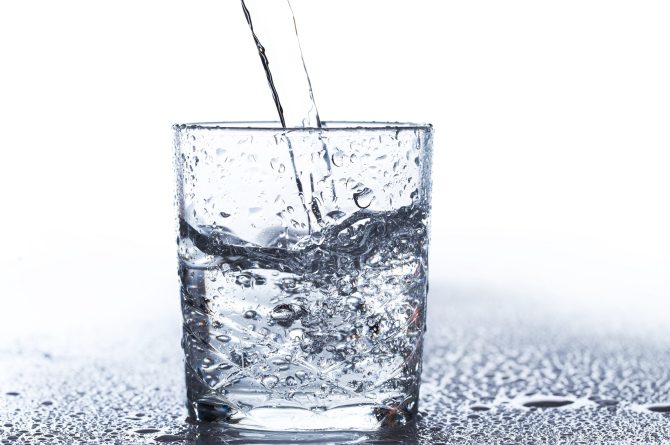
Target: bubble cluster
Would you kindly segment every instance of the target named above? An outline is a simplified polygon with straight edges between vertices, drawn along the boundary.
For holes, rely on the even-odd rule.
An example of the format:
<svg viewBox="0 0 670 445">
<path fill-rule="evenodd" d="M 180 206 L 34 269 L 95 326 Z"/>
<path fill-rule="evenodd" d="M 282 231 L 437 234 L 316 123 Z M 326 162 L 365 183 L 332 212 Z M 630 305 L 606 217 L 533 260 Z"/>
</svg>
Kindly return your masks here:
<svg viewBox="0 0 670 445">
<path fill-rule="evenodd" d="M 299 240 L 293 249 L 249 246 L 232 246 L 216 238 L 217 232 L 209 228 L 184 227 L 185 243 L 200 251 L 199 257 L 216 258 L 207 269 L 193 267 L 190 258 L 182 262 L 182 305 L 187 316 L 184 321 L 187 385 L 194 417 L 199 417 L 200 400 L 217 400 L 230 408 L 222 412 L 222 419 L 241 425 L 257 426 L 270 415 L 281 416 L 281 412 L 270 414 L 267 409 L 291 408 L 307 410 L 324 406 L 342 411 L 354 406 L 370 426 L 408 423 L 415 415 L 425 311 L 427 246 L 425 235 L 426 215 L 419 207 L 407 207 L 394 212 L 359 211 L 340 222 Z"/>
</svg>

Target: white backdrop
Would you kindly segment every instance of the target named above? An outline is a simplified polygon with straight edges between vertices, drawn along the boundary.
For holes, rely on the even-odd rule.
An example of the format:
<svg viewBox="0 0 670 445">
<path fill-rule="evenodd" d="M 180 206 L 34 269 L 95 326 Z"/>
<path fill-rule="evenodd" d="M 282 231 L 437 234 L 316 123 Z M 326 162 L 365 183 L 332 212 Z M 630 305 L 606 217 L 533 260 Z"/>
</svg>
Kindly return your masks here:
<svg viewBox="0 0 670 445">
<path fill-rule="evenodd" d="M 670 4 L 664 1 L 498 1 L 448 2 L 424 0 L 293 0 L 302 45 L 323 120 L 407 120 L 433 123 L 436 128 L 432 262 L 433 304 L 439 304 L 439 295 L 452 289 L 525 294 L 540 304 L 570 305 L 591 310 L 604 306 L 630 312 L 633 322 L 644 312 L 667 313 L 670 288 L 670 57 Z M 109 319 L 132 318 L 158 305 L 176 311 L 171 124 L 177 122 L 274 119 L 274 107 L 238 0 L 136 2 L 61 1 L 3 2 L 0 6 L 0 180 L 2 249 L 0 275 L 3 285 L 0 329 L 14 332 L 47 330 L 50 322 L 83 323 L 101 311 Z"/>
</svg>

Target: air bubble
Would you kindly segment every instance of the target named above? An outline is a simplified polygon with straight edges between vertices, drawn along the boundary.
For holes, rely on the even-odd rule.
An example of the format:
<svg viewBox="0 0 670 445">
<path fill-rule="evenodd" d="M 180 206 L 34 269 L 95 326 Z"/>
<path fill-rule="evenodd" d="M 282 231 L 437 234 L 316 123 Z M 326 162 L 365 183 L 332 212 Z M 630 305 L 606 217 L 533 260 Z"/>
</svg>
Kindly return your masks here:
<svg viewBox="0 0 670 445">
<path fill-rule="evenodd" d="M 355 297 L 350 297 L 346 299 L 346 302 L 350 309 L 355 310 L 361 310 L 363 306 L 363 302 L 360 298 L 353 296 Z"/>
<path fill-rule="evenodd" d="M 338 290 L 341 295 L 348 295 L 354 292 L 355 291 L 355 287 L 351 279 L 347 277 L 343 277 L 345 278 L 340 279 L 338 283 Z"/>
</svg>

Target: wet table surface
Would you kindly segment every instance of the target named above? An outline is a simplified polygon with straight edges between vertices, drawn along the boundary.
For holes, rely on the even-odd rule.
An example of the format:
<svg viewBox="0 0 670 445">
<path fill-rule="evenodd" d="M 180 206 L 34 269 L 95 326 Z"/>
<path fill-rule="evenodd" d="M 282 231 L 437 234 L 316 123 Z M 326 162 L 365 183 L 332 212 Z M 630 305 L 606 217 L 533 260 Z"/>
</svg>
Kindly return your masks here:
<svg viewBox="0 0 670 445">
<path fill-rule="evenodd" d="M 31 283 L 33 300 L 10 293 L 4 302 L 4 330 L 0 339 L 0 443 L 103 444 L 196 443 L 200 444 L 305 443 L 464 443 L 566 443 L 670 443 L 670 325 L 665 312 L 647 308 L 640 311 L 618 310 L 606 304 L 581 307 L 522 293 L 505 292 L 438 283 L 431 287 L 419 422 L 412 428 L 375 434 L 267 434 L 227 430 L 213 425 L 194 425 L 186 418 L 181 362 L 179 312 L 175 288 L 155 290 L 150 283 L 174 279 L 172 265 L 163 267 L 157 276 L 147 271 L 132 287 L 127 284 L 137 270 L 110 257 L 108 264 L 79 262 L 76 280 L 55 272 Z M 96 302 L 91 302 L 87 292 L 112 270 L 126 278 L 95 289 Z M 48 289 L 55 287 L 81 296 L 68 302 L 49 301 Z M 18 292 L 32 277 L 13 274 L 8 288 Z M 154 293 L 146 302 L 137 298 Z"/>
</svg>

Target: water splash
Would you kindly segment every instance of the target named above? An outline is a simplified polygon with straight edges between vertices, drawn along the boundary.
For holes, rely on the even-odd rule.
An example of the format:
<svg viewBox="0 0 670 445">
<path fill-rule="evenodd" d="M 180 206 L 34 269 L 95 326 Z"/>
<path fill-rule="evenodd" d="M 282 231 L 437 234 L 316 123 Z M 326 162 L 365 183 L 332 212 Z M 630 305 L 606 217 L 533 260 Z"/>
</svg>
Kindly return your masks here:
<svg viewBox="0 0 670 445">
<path fill-rule="evenodd" d="M 315 101 L 310 78 L 306 66 L 298 34 L 297 25 L 292 7 L 289 0 L 285 3 L 279 1 L 263 2 L 253 6 L 254 0 L 241 0 L 242 8 L 253 37 L 272 95 L 282 127 L 304 127 L 317 128 L 322 127 Z M 278 61 L 271 70 L 268 53 L 272 54 L 273 61 Z M 276 22 L 282 24 L 283 20 L 290 21 L 291 26 L 276 26 Z M 253 10 L 254 18 L 259 19 L 253 24 L 251 10 Z M 264 45 L 259 36 L 263 36 Z M 280 98 L 280 90 L 284 103 Z"/>
<path fill-rule="evenodd" d="M 321 128 L 322 124 L 315 101 L 311 82 L 307 69 L 300 41 L 294 12 L 289 0 L 268 2 L 264 0 L 253 6 L 254 0 L 241 0 L 242 8 L 253 37 L 271 92 L 280 121 L 283 128 Z M 307 217 L 308 232 L 312 233 L 316 225 L 323 223 L 314 188 L 314 175 L 318 173 L 315 165 L 302 165 L 297 161 L 291 133 L 285 134 L 295 179 L 297 190 L 302 202 L 303 209 Z M 323 150 L 323 165 L 325 176 L 329 176 L 331 171 L 330 154 L 320 134 L 316 134 L 317 142 L 312 141 L 310 145 L 318 144 Z M 272 53 L 273 61 L 280 61 L 271 68 L 268 53 Z M 290 22 L 290 26 L 284 26 L 284 21 Z M 252 21 L 252 9 L 255 20 Z M 264 45 L 259 36 L 263 37 Z"/>
</svg>

